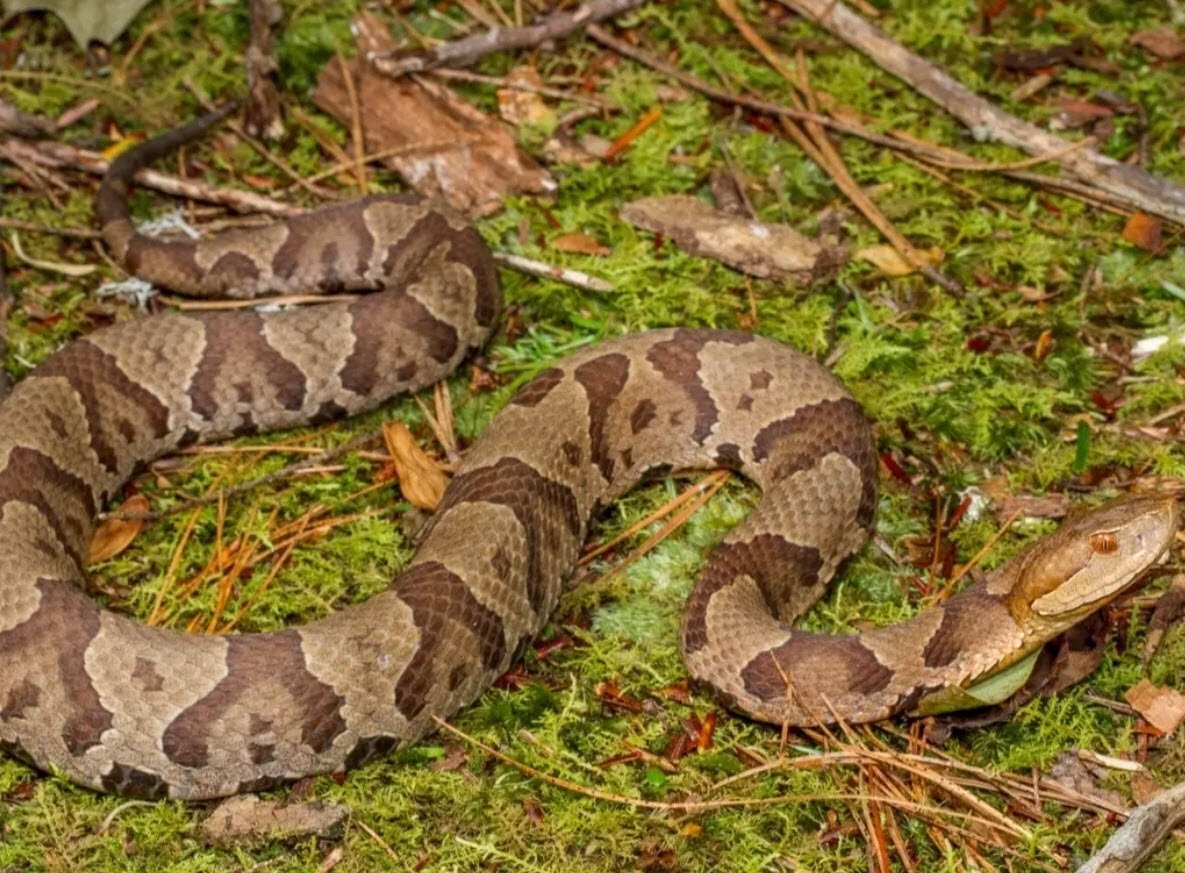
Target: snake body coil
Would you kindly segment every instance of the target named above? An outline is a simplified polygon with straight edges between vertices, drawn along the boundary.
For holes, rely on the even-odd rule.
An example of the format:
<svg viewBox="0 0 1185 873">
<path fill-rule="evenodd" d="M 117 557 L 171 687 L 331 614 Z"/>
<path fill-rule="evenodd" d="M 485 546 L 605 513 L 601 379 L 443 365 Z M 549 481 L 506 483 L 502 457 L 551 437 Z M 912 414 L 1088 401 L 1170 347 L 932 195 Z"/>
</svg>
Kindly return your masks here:
<svg viewBox="0 0 1185 873">
<path fill-rule="evenodd" d="M 913 709 L 933 689 L 967 683 L 1025 654 L 1101 598 L 1080 587 L 1103 578 L 1103 600 L 1117 593 L 1165 549 L 1177 521 L 1173 502 L 1156 496 L 1130 499 L 1067 525 L 984 582 L 905 624 L 854 636 L 827 637 L 792 630 L 787 623 L 817 598 L 840 563 L 864 543 L 876 503 L 877 459 L 866 417 L 835 377 L 804 356 L 770 340 L 728 331 L 668 329 L 622 337 L 563 360 L 521 389 L 467 454 L 411 563 L 386 592 L 318 622 L 277 633 L 211 637 L 148 628 L 98 606 L 81 591 L 95 513 L 141 463 L 195 439 L 211 440 L 355 413 L 440 379 L 489 336 L 499 313 L 499 295 L 491 257 L 473 229 L 437 210 L 394 198 L 370 198 L 257 229 L 198 242 L 163 243 L 135 233 L 124 205 L 130 176 L 141 163 L 210 125 L 208 120 L 135 149 L 114 166 L 98 200 L 105 237 L 130 269 L 191 293 L 255 294 L 267 290 L 376 288 L 358 300 L 274 313 L 165 314 L 101 330 L 62 349 L 17 387 L 0 412 L 0 748 L 89 787 L 143 797 L 211 798 L 356 765 L 418 739 L 482 693 L 543 627 L 577 558 L 593 511 L 656 471 L 722 466 L 740 470 L 762 488 L 761 503 L 712 555 L 687 605 L 680 634 L 690 672 L 740 711 L 771 722 L 866 721 Z M 1111 537 L 1107 551 L 1090 545 L 1099 530 Z"/>
</svg>

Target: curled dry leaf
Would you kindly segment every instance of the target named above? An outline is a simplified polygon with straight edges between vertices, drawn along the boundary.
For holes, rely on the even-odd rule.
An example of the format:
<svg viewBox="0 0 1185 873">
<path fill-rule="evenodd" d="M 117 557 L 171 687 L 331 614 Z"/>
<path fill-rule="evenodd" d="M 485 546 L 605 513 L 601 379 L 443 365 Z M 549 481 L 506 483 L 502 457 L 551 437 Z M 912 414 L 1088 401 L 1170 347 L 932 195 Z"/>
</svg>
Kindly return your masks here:
<svg viewBox="0 0 1185 873">
<path fill-rule="evenodd" d="M 122 552 L 132 543 L 143 527 L 144 519 L 124 519 L 113 517 L 105 520 L 97 527 L 92 537 L 87 563 L 95 564 L 108 560 Z M 118 507 L 117 514 L 144 514 L 149 512 L 150 504 L 145 496 L 137 494 L 127 499 Z"/>
<path fill-rule="evenodd" d="M 437 507 L 448 481 L 447 476 L 438 464 L 419 447 L 411 433 L 403 423 L 398 421 L 385 423 L 382 428 L 384 441 L 395 466 L 403 496 L 416 508 L 431 511 Z"/>
<path fill-rule="evenodd" d="M 1125 700 L 1153 727 L 1167 735 L 1176 729 L 1185 718 L 1185 695 L 1173 689 L 1154 685 L 1148 679 L 1143 679 L 1129 690 L 1125 695 Z"/>
<path fill-rule="evenodd" d="M 645 198 L 628 204 L 621 209 L 621 217 L 630 224 L 665 236 L 690 253 L 714 259 L 747 274 L 762 278 L 788 279 L 799 284 L 806 284 L 830 275 L 846 259 L 843 249 L 804 236 L 787 225 L 765 223 L 728 214 L 709 206 L 692 196 L 675 195 Z"/>
<path fill-rule="evenodd" d="M 854 256 L 870 263 L 884 274 L 891 277 L 901 277 L 916 272 L 916 267 L 908 262 L 895 248 L 887 244 L 879 244 L 859 249 Z M 942 250 L 936 247 L 924 250 L 918 250 L 928 264 L 932 266 L 941 262 L 944 256 Z"/>
</svg>

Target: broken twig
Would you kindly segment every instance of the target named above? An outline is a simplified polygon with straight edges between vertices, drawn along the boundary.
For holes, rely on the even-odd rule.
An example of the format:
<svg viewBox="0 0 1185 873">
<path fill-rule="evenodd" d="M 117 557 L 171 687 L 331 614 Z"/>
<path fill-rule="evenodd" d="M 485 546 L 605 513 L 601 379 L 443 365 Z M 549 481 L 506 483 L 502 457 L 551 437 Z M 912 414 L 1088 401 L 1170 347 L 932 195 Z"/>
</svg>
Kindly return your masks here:
<svg viewBox="0 0 1185 873">
<path fill-rule="evenodd" d="M 1089 148 L 1070 150 L 1066 141 L 1006 112 L 968 89 L 941 70 L 907 49 L 837 0 L 778 0 L 785 6 L 817 23 L 867 56 L 883 69 L 901 79 L 966 125 L 976 140 L 1001 142 L 1019 148 L 1032 155 L 1051 158 L 1077 178 L 1098 188 L 1126 206 L 1185 225 L 1185 189 L 1141 168 L 1124 164 Z"/>
<path fill-rule="evenodd" d="M 1185 821 L 1185 781 L 1162 792 L 1148 802 L 1139 806 L 1129 814 L 1127 821 L 1111 837 L 1101 851 L 1077 869 L 1077 873 L 1133 873 L 1154 853 L 1173 830 Z"/>
<path fill-rule="evenodd" d="M 427 71 L 440 66 L 465 67 L 494 52 L 534 47 L 548 41 L 561 39 L 584 27 L 642 5 L 646 0 L 592 0 L 571 11 L 559 12 L 546 16 L 533 24 L 521 27 L 496 27 L 455 42 L 445 43 L 433 49 L 416 51 L 410 54 L 398 53 L 370 54 L 368 59 L 376 69 L 386 75 L 397 78 L 412 73 Z"/>
</svg>

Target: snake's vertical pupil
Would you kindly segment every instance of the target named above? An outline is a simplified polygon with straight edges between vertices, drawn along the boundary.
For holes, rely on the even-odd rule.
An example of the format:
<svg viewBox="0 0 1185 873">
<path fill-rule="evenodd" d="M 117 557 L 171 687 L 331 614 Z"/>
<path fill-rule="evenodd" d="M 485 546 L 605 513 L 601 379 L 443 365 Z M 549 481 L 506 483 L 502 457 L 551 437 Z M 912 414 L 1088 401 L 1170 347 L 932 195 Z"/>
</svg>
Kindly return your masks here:
<svg viewBox="0 0 1185 873">
<path fill-rule="evenodd" d="M 1111 554 L 1119 550 L 1119 545 L 1118 539 L 1115 533 L 1110 531 L 1092 534 L 1090 540 L 1091 547 L 1094 552 L 1102 554 Z"/>
</svg>

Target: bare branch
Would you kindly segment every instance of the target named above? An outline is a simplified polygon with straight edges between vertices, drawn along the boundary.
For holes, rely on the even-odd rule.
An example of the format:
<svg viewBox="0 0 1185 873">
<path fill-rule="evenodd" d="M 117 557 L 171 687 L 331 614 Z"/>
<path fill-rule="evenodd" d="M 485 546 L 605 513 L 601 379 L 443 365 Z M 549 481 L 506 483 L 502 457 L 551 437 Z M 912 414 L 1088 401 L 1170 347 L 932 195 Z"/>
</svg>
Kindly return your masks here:
<svg viewBox="0 0 1185 873">
<path fill-rule="evenodd" d="M 1051 158 L 1076 177 L 1102 190 L 1131 209 L 1155 214 L 1185 226 L 1185 189 L 1138 167 L 1123 164 L 1090 148 L 1070 149 L 1066 141 L 1006 112 L 963 86 L 940 69 L 911 52 L 837 0 L 779 0 L 782 4 L 817 23 L 867 56 L 885 70 L 901 79 L 966 125 L 977 140 L 1002 142 L 1021 149 L 1033 155 Z"/>
<path fill-rule="evenodd" d="M 496 52 L 534 47 L 548 41 L 559 40 L 584 27 L 642 5 L 646 0 L 592 0 L 569 12 L 559 12 L 546 16 L 533 24 L 522 27 L 507 28 L 497 27 L 451 43 L 445 43 L 433 49 L 415 51 L 409 54 L 373 55 L 368 59 L 378 71 L 395 78 L 440 67 L 463 67 L 471 65 L 484 56 Z"/>
<path fill-rule="evenodd" d="M 1129 814 L 1126 822 L 1111 837 L 1100 852 L 1078 868 L 1077 873 L 1133 873 L 1154 853 L 1173 830 L 1185 821 L 1185 781 L 1162 792 L 1148 802 L 1139 806 Z"/>
</svg>

